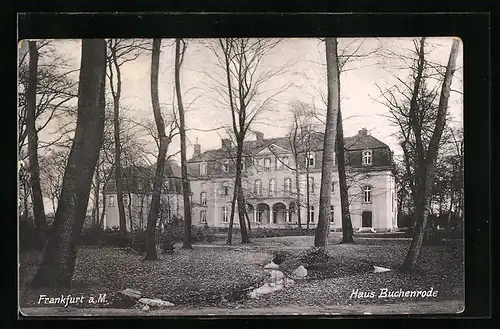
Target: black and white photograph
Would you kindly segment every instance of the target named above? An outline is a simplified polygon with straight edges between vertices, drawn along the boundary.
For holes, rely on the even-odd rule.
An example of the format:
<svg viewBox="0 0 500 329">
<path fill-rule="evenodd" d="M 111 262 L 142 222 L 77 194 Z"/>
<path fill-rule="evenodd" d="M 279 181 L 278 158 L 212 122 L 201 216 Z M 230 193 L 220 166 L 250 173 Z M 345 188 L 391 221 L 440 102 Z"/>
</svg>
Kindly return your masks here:
<svg viewBox="0 0 500 329">
<path fill-rule="evenodd" d="M 459 37 L 423 37 L 173 38 L 27 39 L 18 42 L 18 264 L 19 312 L 25 316 L 244 316 L 456 314 L 465 310 L 464 205 L 463 43 Z"/>
</svg>

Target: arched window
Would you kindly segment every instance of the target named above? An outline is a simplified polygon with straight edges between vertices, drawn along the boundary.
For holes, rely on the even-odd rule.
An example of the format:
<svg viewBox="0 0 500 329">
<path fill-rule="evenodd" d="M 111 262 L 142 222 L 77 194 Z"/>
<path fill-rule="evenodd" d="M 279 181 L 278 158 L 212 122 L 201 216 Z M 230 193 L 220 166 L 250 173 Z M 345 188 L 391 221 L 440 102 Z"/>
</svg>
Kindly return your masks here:
<svg viewBox="0 0 500 329">
<path fill-rule="evenodd" d="M 276 180 L 274 179 L 270 179 L 269 182 L 269 194 L 270 196 L 274 196 L 276 191 Z"/>
<path fill-rule="evenodd" d="M 284 183 L 284 191 L 286 192 L 290 192 L 291 190 L 291 179 L 289 178 L 285 178 Z"/>
<path fill-rule="evenodd" d="M 262 183 L 260 179 L 256 179 L 258 180 L 255 180 L 254 191 L 256 195 L 260 196 L 262 193 Z"/>
<path fill-rule="evenodd" d="M 202 206 L 206 206 L 207 202 L 206 192 L 201 192 L 200 195 L 200 203 Z"/>
<path fill-rule="evenodd" d="M 315 193 L 314 188 L 315 184 L 314 183 L 314 179 L 315 178 L 311 177 L 309 179 L 309 193 Z"/>
<path fill-rule="evenodd" d="M 371 186 L 368 186 L 368 185 L 363 188 L 363 201 L 366 203 L 371 203 L 372 201 L 372 190 Z"/>
<path fill-rule="evenodd" d="M 270 171 L 271 167 L 271 159 L 269 158 L 265 158 L 264 161 L 264 170 L 269 171 Z"/>
<path fill-rule="evenodd" d="M 363 152 L 363 165 L 371 165 L 372 163 L 372 151 L 370 150 L 366 150 L 364 151 Z"/>
</svg>

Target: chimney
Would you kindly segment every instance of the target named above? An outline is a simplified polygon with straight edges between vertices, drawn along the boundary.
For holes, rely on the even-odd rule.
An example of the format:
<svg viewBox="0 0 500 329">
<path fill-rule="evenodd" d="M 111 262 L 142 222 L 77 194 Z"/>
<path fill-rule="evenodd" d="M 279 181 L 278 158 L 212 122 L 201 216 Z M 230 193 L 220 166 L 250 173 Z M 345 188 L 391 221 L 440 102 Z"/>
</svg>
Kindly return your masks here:
<svg viewBox="0 0 500 329">
<path fill-rule="evenodd" d="M 264 134 L 262 132 L 256 131 L 255 130 L 256 140 L 258 141 L 262 141 L 264 138 Z"/>
<path fill-rule="evenodd" d="M 196 138 L 196 143 L 192 146 L 194 146 L 193 158 L 195 156 L 199 156 L 201 153 L 201 146 L 198 142 L 198 138 Z"/>
<path fill-rule="evenodd" d="M 358 131 L 359 136 L 360 135 L 365 136 L 367 135 L 367 130 L 366 128 L 362 128 L 362 129 Z"/>
<path fill-rule="evenodd" d="M 225 139 L 221 139 L 222 144 L 222 148 L 227 149 L 231 147 L 231 139 L 223 138 Z"/>
</svg>

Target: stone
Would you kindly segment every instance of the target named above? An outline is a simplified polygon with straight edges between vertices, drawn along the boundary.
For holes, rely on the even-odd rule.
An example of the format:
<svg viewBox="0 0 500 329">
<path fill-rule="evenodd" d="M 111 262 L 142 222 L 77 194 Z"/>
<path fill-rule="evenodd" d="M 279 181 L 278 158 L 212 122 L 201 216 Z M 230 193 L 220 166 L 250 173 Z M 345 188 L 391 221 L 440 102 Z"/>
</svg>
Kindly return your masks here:
<svg viewBox="0 0 500 329">
<path fill-rule="evenodd" d="M 297 279 L 302 279 L 306 277 L 307 275 L 307 269 L 305 269 L 305 267 L 301 265 L 302 266 L 300 266 L 294 270 L 293 270 L 291 274 L 292 278 Z"/>
<path fill-rule="evenodd" d="M 280 266 L 271 261 L 270 263 L 264 266 L 264 269 L 278 269 L 279 267 Z"/>
<path fill-rule="evenodd" d="M 373 273 L 379 273 L 391 271 L 393 270 L 387 268 L 376 266 L 374 266 L 374 269 Z"/>
<path fill-rule="evenodd" d="M 129 297 L 134 299 L 138 299 L 142 297 L 142 292 L 140 292 L 140 291 L 128 288 L 125 289 L 119 292 L 122 294 Z"/>
<path fill-rule="evenodd" d="M 174 304 L 167 301 L 166 301 L 159 299 L 144 298 L 140 298 L 139 301 L 140 303 L 145 304 L 150 306 L 163 307 L 174 306 Z"/>
</svg>

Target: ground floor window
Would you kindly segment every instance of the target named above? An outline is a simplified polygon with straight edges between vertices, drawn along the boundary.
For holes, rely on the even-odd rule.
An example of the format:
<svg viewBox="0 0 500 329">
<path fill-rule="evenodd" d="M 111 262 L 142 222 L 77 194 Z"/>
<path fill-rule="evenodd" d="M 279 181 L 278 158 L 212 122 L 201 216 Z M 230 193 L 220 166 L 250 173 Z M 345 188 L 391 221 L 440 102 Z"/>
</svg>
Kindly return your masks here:
<svg viewBox="0 0 500 329">
<path fill-rule="evenodd" d="M 228 221 L 228 207 L 224 206 L 222 208 L 222 222 L 227 223 Z"/>
<path fill-rule="evenodd" d="M 330 222 L 333 223 L 335 222 L 334 213 L 334 207 L 333 204 L 330 208 Z"/>
<path fill-rule="evenodd" d="M 313 223 L 314 221 L 314 206 L 310 206 L 309 209 L 309 222 Z"/>
<path fill-rule="evenodd" d="M 257 223 L 261 223 L 262 221 L 262 211 L 257 209 L 256 212 L 256 219 L 255 219 Z"/>
<path fill-rule="evenodd" d="M 206 212 L 205 210 L 204 210 L 200 212 L 200 222 L 203 223 L 207 223 Z"/>
</svg>

